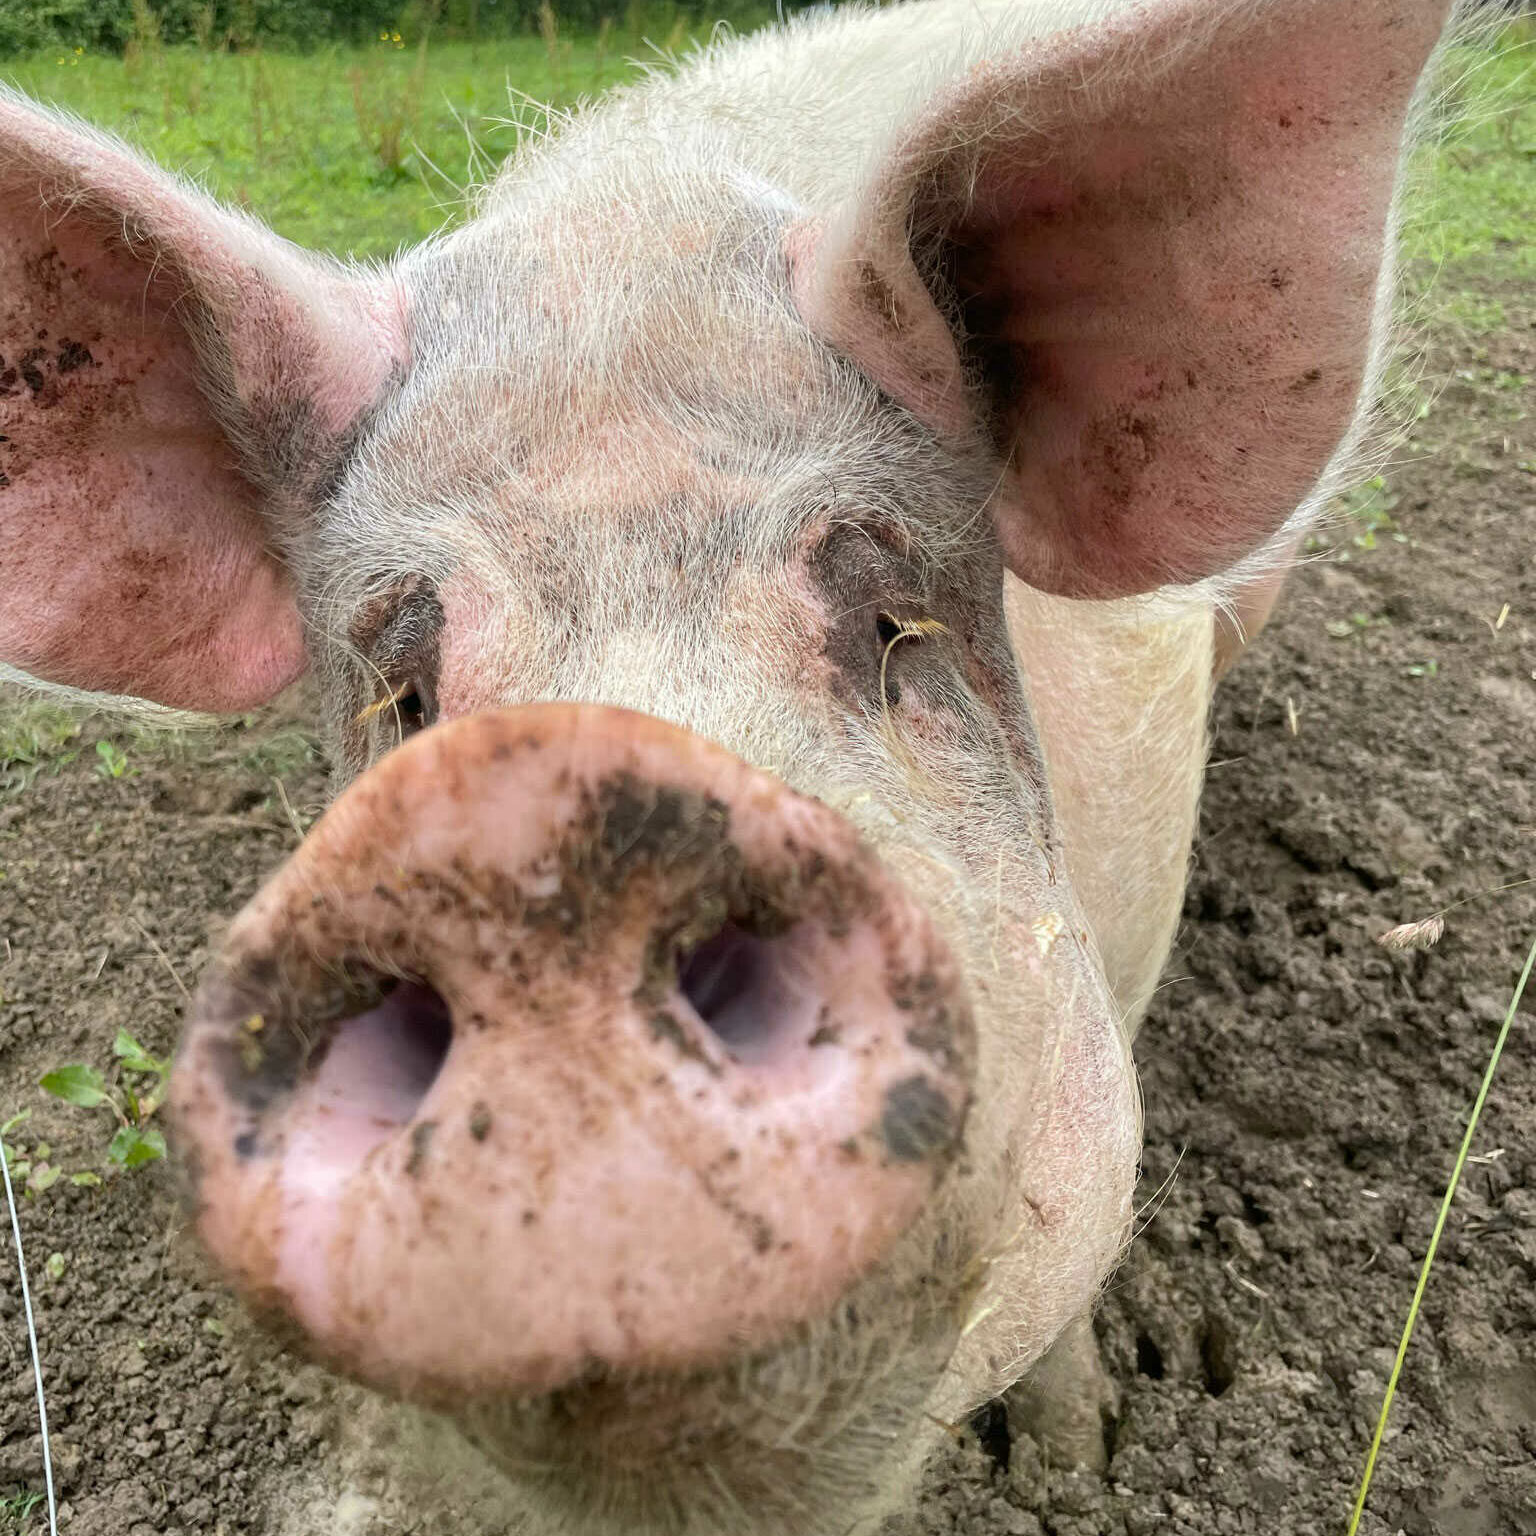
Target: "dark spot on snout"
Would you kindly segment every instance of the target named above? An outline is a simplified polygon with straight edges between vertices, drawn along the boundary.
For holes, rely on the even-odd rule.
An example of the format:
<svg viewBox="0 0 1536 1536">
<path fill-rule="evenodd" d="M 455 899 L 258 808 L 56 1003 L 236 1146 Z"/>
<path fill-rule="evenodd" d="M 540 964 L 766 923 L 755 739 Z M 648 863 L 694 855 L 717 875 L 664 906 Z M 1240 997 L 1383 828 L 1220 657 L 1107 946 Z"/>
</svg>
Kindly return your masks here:
<svg viewBox="0 0 1536 1536">
<path fill-rule="evenodd" d="M 664 869 L 699 860 L 718 848 L 729 829 L 729 808 L 713 796 L 698 796 L 668 786 L 646 787 L 630 775 L 621 775 L 604 786 L 600 845 L 614 873 L 619 876 L 637 864 Z"/>
<path fill-rule="evenodd" d="M 655 1039 L 670 1043 L 682 1056 L 701 1064 L 714 1076 L 720 1076 L 720 1067 L 706 1056 L 675 1016 L 669 1010 L 659 1009 L 649 1017 L 649 1026 Z"/>
<path fill-rule="evenodd" d="M 34 395 L 38 394 L 43 390 L 46 380 L 38 364 L 46 355 L 46 350 L 41 347 L 35 347 L 23 354 L 18 364 L 20 375 Z"/>
<path fill-rule="evenodd" d="M 468 1126 L 470 1136 L 477 1142 L 483 1142 L 487 1137 L 492 1127 L 493 1120 L 489 1108 L 483 1103 L 477 1103 L 473 1106 Z"/>
<path fill-rule="evenodd" d="M 419 1176 L 424 1166 L 430 1144 L 436 1129 L 435 1121 L 419 1121 L 412 1129 L 410 1135 L 411 1148 L 404 1170 L 407 1175 L 413 1178 Z"/>
<path fill-rule="evenodd" d="M 278 992 L 262 984 L 260 976 L 224 974 L 209 978 L 200 989 L 194 1014 L 194 1027 L 203 1020 L 217 1033 L 210 1046 L 222 1084 L 233 1102 L 259 1117 L 294 1089 L 311 1059 L 311 1052 L 300 1032 L 288 1027 Z"/>
<path fill-rule="evenodd" d="M 299 978 L 267 955 L 253 955 L 214 972 L 199 988 L 192 1023 L 212 1033 L 210 1048 L 219 1078 L 232 1101 L 259 1118 L 288 1095 L 322 1062 L 333 1038 L 332 1024 L 376 1007 L 395 987 L 396 979 L 359 964 L 339 963 L 320 974 Z"/>
<path fill-rule="evenodd" d="M 944 1071 L 958 1071 L 964 1059 L 958 1043 L 957 1026 L 948 995 L 932 971 L 924 970 L 916 975 L 901 978 L 891 988 L 892 999 L 898 1008 L 914 1017 L 906 1033 L 907 1043 L 929 1055 Z"/>
<path fill-rule="evenodd" d="M 585 895 L 604 900 L 621 896 L 636 881 L 673 892 L 658 910 L 635 1000 L 654 1007 L 676 987 L 679 957 L 690 953 L 732 923 L 757 938 L 770 939 L 788 932 L 801 913 L 807 888 L 823 883 L 825 863 L 816 853 L 771 874 L 750 867 L 730 832 L 730 806 L 713 796 L 645 783 L 625 773 L 603 783 L 596 794 L 595 835 L 584 849 L 578 844 L 571 859 L 573 881 Z M 661 1014 L 651 1014 L 650 1023 L 658 1037 L 672 1034 Z"/>
<path fill-rule="evenodd" d="M 948 1099 L 925 1077 L 917 1075 L 897 1083 L 887 1093 L 879 1128 L 881 1137 L 892 1157 L 901 1162 L 916 1162 L 925 1160 L 952 1144 L 956 1129 L 954 1112 Z"/>
<path fill-rule="evenodd" d="M 95 360 L 87 347 L 78 342 L 66 339 L 61 341 L 56 360 L 57 371 L 61 374 L 67 374 L 85 366 L 93 364 Z"/>
</svg>

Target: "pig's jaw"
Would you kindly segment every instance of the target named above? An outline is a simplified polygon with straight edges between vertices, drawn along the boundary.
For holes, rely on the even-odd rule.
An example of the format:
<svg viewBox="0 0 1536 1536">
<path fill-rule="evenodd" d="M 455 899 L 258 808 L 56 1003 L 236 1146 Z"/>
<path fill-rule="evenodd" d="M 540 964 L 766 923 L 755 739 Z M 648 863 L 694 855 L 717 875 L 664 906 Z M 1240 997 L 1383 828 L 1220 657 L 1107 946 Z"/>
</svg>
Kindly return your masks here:
<svg viewBox="0 0 1536 1536">
<path fill-rule="evenodd" d="M 952 1350 L 973 1294 L 979 1244 L 957 1236 L 952 1211 L 936 1212 L 911 1231 L 911 1248 L 885 1272 L 863 1281 L 829 1314 L 774 1349 L 705 1373 L 594 1379 L 530 1401 L 477 1405 L 456 1417 L 461 1429 L 509 1480 L 509 1514 L 525 1514 L 529 1531 L 610 1536 L 842 1536 L 861 1519 L 874 1519 L 898 1501 L 939 1432 L 923 1414 Z M 817 1494 L 835 1484 L 838 1497 L 825 1502 Z M 924 1284 L 910 1283 L 919 1268 L 928 1272 Z"/>
</svg>

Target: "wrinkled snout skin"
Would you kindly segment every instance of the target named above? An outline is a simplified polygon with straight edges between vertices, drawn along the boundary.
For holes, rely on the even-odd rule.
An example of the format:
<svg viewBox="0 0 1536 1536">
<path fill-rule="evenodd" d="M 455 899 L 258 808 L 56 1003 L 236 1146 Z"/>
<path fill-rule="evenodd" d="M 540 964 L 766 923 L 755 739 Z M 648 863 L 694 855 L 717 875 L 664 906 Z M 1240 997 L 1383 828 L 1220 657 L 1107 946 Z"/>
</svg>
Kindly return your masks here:
<svg viewBox="0 0 1536 1536">
<path fill-rule="evenodd" d="M 898 1505 L 945 1428 L 1032 1369 L 1063 1399 L 1094 1299 L 1128 1239 L 1140 1130 L 1130 1042 L 1170 949 L 1194 830 L 1212 682 L 1268 612 L 1288 557 L 1357 464 L 1385 359 L 1397 182 L 1448 7 L 1434 0 L 925 0 L 824 13 L 708 48 L 521 145 L 460 227 L 373 270 L 303 254 L 105 137 L 0 90 L 0 661 L 52 682 L 206 709 L 249 708 L 309 668 L 324 699 L 338 799 L 232 926 L 191 1007 L 170 1101 L 197 1233 L 237 1288 L 293 1347 L 388 1395 L 448 1413 L 506 1475 L 504 1529 L 548 1536 L 842 1536 Z M 1104 1456 L 1097 1409 L 1045 1401 L 1037 1430 L 1060 1458 Z"/>
</svg>

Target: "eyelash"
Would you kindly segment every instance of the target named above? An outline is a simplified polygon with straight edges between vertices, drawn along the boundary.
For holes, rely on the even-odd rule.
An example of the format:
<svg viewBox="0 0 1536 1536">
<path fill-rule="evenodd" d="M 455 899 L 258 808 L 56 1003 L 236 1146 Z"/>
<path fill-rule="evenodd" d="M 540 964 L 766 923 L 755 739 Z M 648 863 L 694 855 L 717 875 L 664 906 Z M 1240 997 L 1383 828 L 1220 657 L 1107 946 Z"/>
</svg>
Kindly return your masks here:
<svg viewBox="0 0 1536 1536">
<path fill-rule="evenodd" d="M 437 644 L 442 622 L 442 609 L 431 586 L 421 577 L 407 577 L 398 583 L 386 600 L 392 612 L 366 639 L 359 635 L 354 642 L 373 683 L 373 701 L 358 713 L 354 723 L 365 728 L 376 718 L 384 720 L 385 750 L 433 724 L 437 716 L 436 683 Z"/>
<path fill-rule="evenodd" d="M 921 641 L 930 637 L 949 633 L 948 626 L 935 618 L 899 619 L 886 611 L 877 615 L 876 632 L 880 648 L 879 678 L 882 707 L 890 707 L 900 702 L 900 687 L 894 680 L 888 678 L 888 667 L 891 655 L 898 643 L 904 640 Z"/>
<path fill-rule="evenodd" d="M 418 678 L 412 677 L 392 692 L 386 692 L 363 710 L 356 718 L 360 723 L 386 714 L 392 717 L 396 725 L 398 737 L 401 741 L 432 724 L 436 716 L 436 709 L 429 692 Z"/>
</svg>

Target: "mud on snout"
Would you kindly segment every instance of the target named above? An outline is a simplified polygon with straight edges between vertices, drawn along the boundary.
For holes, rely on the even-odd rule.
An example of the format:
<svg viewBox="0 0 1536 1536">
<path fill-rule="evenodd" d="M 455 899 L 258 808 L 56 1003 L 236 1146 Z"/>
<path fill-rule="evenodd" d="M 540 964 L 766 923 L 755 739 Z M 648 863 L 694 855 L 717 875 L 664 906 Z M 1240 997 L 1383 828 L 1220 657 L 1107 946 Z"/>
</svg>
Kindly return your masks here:
<svg viewBox="0 0 1536 1536">
<path fill-rule="evenodd" d="M 924 913 L 837 815 L 691 733 L 623 710 L 549 704 L 468 717 L 417 736 L 352 785 L 238 919 L 198 995 L 173 1078 L 172 1107 L 178 1142 L 193 1174 L 199 1235 L 245 1295 L 321 1359 L 402 1397 L 452 1409 L 522 1400 L 595 1379 L 704 1371 L 779 1343 L 832 1310 L 916 1222 L 961 1149 L 975 1056 L 972 1020 L 954 962 Z"/>
</svg>

